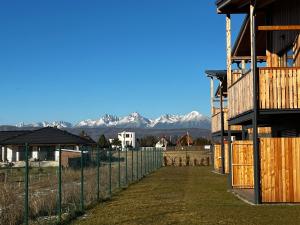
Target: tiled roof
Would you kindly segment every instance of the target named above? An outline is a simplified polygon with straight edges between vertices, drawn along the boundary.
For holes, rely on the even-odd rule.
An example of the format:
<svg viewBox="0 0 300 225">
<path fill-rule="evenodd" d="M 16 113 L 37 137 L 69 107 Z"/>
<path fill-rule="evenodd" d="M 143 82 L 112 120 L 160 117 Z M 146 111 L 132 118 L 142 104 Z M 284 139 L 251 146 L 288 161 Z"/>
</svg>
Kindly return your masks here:
<svg viewBox="0 0 300 225">
<path fill-rule="evenodd" d="M 33 131 L 23 130 L 19 130 L 17 131 L 0 131 L 0 142 L 1 142 L 7 139 L 15 137 L 21 135 L 26 134 Z"/>
</svg>

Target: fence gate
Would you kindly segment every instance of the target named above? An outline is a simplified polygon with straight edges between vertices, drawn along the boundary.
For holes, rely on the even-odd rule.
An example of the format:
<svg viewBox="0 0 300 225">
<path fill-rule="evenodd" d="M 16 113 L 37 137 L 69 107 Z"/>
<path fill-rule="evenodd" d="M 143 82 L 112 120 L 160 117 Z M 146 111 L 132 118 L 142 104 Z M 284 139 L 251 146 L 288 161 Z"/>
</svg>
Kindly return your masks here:
<svg viewBox="0 0 300 225">
<path fill-rule="evenodd" d="M 254 177 L 253 156 L 253 142 L 251 141 L 234 141 L 232 144 L 232 186 L 236 188 L 253 188 L 254 186 Z"/>
</svg>

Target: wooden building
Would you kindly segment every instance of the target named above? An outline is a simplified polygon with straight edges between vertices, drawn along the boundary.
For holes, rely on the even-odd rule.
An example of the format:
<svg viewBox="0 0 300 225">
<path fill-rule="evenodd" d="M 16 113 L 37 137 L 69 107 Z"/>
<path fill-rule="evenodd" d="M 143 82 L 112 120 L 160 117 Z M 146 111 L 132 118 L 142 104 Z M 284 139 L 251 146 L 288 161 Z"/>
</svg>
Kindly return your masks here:
<svg viewBox="0 0 300 225">
<path fill-rule="evenodd" d="M 227 70 L 207 70 L 206 75 L 210 78 L 211 86 L 211 127 L 212 139 L 214 143 L 214 161 L 214 171 L 223 174 L 229 174 L 228 145 L 226 145 L 225 140 L 228 140 L 228 119 L 227 96 Z M 231 133 L 231 137 L 238 140 L 242 139 L 242 127 L 239 125 L 235 126 L 232 126 L 230 131 Z M 214 87 L 217 83 L 216 88 Z"/>
<path fill-rule="evenodd" d="M 262 203 L 291 203 L 300 202 L 300 59 L 300 0 L 217 0 L 217 13 L 225 15 L 226 19 L 227 66 L 226 75 L 221 84 L 226 82 L 226 88 L 227 102 L 227 121 L 218 126 L 224 126 L 227 122 L 228 143 L 229 183 L 231 188 L 242 195 L 246 192 L 245 197 L 257 204 Z M 236 40 L 232 46 L 231 33 L 231 14 L 245 14 L 245 19 Z M 241 140 L 231 140 L 231 130 L 236 126 L 242 126 Z"/>
</svg>

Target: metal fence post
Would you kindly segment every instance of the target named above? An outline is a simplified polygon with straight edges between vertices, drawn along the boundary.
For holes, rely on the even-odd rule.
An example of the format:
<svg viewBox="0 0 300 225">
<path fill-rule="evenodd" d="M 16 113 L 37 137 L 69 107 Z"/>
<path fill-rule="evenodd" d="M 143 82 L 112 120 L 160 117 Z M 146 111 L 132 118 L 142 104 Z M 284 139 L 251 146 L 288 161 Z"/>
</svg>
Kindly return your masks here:
<svg viewBox="0 0 300 225">
<path fill-rule="evenodd" d="M 155 170 L 157 170 L 157 150 L 158 149 L 154 148 L 154 155 L 155 161 L 154 159 L 155 165 Z"/>
<path fill-rule="evenodd" d="M 101 201 L 100 200 L 100 149 L 98 145 L 97 146 L 96 148 L 97 152 L 97 202 Z"/>
<path fill-rule="evenodd" d="M 118 153 L 118 187 L 121 188 L 121 172 L 120 157 L 120 151 L 121 150 L 117 149 Z"/>
<path fill-rule="evenodd" d="M 58 221 L 61 222 L 62 206 L 62 173 L 61 156 L 61 147 L 59 144 L 58 148 L 59 152 L 59 158 L 58 162 L 59 160 L 58 171 Z"/>
<path fill-rule="evenodd" d="M 154 148 L 154 163 L 155 167 L 154 165 L 156 171 L 157 169 L 157 150 L 158 149 Z"/>
<path fill-rule="evenodd" d="M 125 159 L 126 157 L 125 166 L 125 171 L 126 169 L 125 173 L 126 183 L 126 187 L 128 184 L 128 167 L 127 152 L 127 148 L 125 148 Z"/>
<path fill-rule="evenodd" d="M 140 148 L 141 150 L 141 154 L 139 155 L 141 155 L 140 159 L 141 163 L 141 169 L 140 167 L 141 175 L 141 179 L 144 175 L 143 170 L 143 150 L 144 149 Z"/>
<path fill-rule="evenodd" d="M 154 161 L 155 163 L 154 158 L 154 148 L 152 148 L 152 168 L 151 172 L 155 171 L 154 170 Z"/>
<path fill-rule="evenodd" d="M 151 148 L 148 148 L 148 173 L 152 172 L 151 171 Z"/>
<path fill-rule="evenodd" d="M 84 171 L 83 173 L 84 169 L 83 171 L 84 164 L 83 155 L 83 146 L 81 146 L 81 187 L 80 198 L 81 208 L 81 212 L 85 211 L 84 210 Z"/>
<path fill-rule="evenodd" d="M 134 173 L 134 167 L 133 169 L 134 165 L 133 162 L 134 158 L 133 153 L 133 148 L 131 148 L 132 153 L 131 162 L 131 173 L 132 171 L 131 176 L 132 174 L 131 179 L 132 183 L 134 178 L 133 171 Z"/>
<path fill-rule="evenodd" d="M 160 160 L 160 167 L 163 167 L 163 162 L 164 154 L 163 149 L 161 149 L 161 153 L 160 158 L 161 162 Z"/>
<path fill-rule="evenodd" d="M 28 225 L 29 204 L 29 200 L 28 194 L 29 196 L 29 190 L 28 186 L 29 182 L 28 178 L 29 174 L 28 156 L 28 145 L 26 142 L 25 147 L 25 173 L 24 182 L 25 186 L 24 187 L 25 191 L 24 196 L 24 224 L 27 225 Z"/>
<path fill-rule="evenodd" d="M 109 198 L 113 197 L 112 196 L 112 166 L 111 159 L 112 161 L 111 156 L 111 150 L 109 147 Z"/>
<path fill-rule="evenodd" d="M 139 175 L 138 171 L 139 173 L 138 168 L 139 168 L 138 161 L 138 153 L 139 149 L 137 147 L 136 149 L 136 180 L 139 180 Z"/>
<path fill-rule="evenodd" d="M 146 174 L 146 152 L 144 148 L 143 147 L 144 152 L 143 157 L 144 157 L 143 162 L 144 160 L 144 177 Z"/>
</svg>

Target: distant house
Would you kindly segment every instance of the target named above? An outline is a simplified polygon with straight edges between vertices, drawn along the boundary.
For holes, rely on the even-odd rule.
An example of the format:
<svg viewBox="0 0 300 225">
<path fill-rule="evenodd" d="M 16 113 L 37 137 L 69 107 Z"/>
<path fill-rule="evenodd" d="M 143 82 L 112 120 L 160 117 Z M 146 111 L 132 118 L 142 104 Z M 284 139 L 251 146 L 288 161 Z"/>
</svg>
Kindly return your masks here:
<svg viewBox="0 0 300 225">
<path fill-rule="evenodd" d="M 187 134 L 183 135 L 180 139 L 177 140 L 177 146 L 186 146 L 186 145 L 188 146 L 193 145 L 193 139 L 191 135 L 190 136 L 188 132 Z"/>
<path fill-rule="evenodd" d="M 80 156 L 80 151 L 79 146 L 91 146 L 95 144 L 93 140 L 89 138 L 81 137 L 59 129 L 51 127 L 45 127 L 47 128 L 36 129 L 38 130 L 10 131 L 0 131 L 0 160 L 3 162 L 17 162 L 25 160 L 25 144 L 28 144 L 29 150 L 29 160 L 34 161 L 52 161 L 57 162 L 59 158 L 59 153 L 58 149 L 60 145 L 62 150 L 62 154 L 66 157 L 71 155 L 75 155 Z"/>
<path fill-rule="evenodd" d="M 124 131 L 120 133 L 118 133 L 118 138 L 121 142 L 122 148 L 126 148 L 126 147 L 130 146 L 134 148 L 136 147 L 136 145 L 135 132 L 128 132 Z"/>
<path fill-rule="evenodd" d="M 155 147 L 158 148 L 163 148 L 165 151 L 168 144 L 168 142 L 164 137 L 162 138 L 156 143 Z"/>
</svg>

